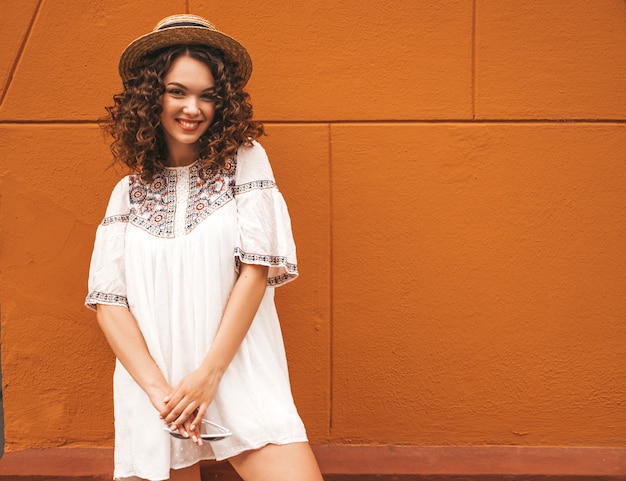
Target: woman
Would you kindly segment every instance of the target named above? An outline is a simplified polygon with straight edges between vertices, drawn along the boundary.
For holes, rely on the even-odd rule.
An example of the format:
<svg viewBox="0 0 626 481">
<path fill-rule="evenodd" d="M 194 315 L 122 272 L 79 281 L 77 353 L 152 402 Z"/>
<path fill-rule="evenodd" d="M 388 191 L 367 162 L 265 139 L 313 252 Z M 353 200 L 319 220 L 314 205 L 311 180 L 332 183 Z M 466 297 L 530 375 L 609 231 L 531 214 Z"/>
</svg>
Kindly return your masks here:
<svg viewBox="0 0 626 481">
<path fill-rule="evenodd" d="M 264 133 L 262 125 L 254 121 L 248 95 L 243 89 L 251 73 L 251 61 L 245 48 L 201 17 L 178 14 L 160 21 L 154 31 L 133 41 L 121 55 L 119 69 L 125 88 L 115 98 L 105 125 L 113 140 L 111 149 L 116 159 L 133 170 L 113 190 L 104 219 L 98 228 L 91 264 L 86 305 L 96 310 L 97 319 L 117 358 L 114 381 L 115 435 L 115 479 L 200 480 L 200 459 L 228 459 L 244 480 L 322 480 L 291 395 L 282 337 L 273 299 L 274 288 L 294 279 L 298 273 L 289 217 L 264 150 L 256 140 Z M 204 419 L 227 427 L 233 434 L 215 442 L 202 442 Z"/>
</svg>

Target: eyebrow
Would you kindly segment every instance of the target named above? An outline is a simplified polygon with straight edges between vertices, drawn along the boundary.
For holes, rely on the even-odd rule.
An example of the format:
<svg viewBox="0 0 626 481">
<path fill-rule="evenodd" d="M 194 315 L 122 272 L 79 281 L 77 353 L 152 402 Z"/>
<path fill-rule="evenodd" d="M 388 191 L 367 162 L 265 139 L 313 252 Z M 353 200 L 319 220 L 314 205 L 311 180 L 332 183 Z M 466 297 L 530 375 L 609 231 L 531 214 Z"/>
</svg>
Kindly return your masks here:
<svg viewBox="0 0 626 481">
<path fill-rule="evenodd" d="M 186 86 L 180 83 L 176 82 L 171 82 L 167 84 L 166 87 L 172 86 L 176 86 L 185 90 L 189 90 L 190 89 Z M 202 92 L 210 91 L 211 90 L 215 90 L 215 86 L 211 86 L 213 87 L 209 87 L 202 90 Z"/>
</svg>

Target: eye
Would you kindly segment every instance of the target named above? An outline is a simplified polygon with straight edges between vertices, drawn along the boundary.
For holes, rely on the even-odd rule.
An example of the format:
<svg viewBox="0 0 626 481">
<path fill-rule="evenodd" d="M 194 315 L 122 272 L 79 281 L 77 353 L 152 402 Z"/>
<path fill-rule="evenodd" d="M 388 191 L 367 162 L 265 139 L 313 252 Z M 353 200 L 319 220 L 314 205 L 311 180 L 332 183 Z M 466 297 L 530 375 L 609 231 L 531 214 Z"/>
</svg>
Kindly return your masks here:
<svg viewBox="0 0 626 481">
<path fill-rule="evenodd" d="M 206 101 L 214 102 L 217 98 L 217 94 L 216 90 L 212 88 L 212 89 L 206 91 L 201 94 L 201 99 L 205 100 Z"/>
<path fill-rule="evenodd" d="M 167 93 L 173 96 L 179 97 L 184 96 L 184 92 L 180 89 L 177 88 L 167 89 Z"/>
</svg>

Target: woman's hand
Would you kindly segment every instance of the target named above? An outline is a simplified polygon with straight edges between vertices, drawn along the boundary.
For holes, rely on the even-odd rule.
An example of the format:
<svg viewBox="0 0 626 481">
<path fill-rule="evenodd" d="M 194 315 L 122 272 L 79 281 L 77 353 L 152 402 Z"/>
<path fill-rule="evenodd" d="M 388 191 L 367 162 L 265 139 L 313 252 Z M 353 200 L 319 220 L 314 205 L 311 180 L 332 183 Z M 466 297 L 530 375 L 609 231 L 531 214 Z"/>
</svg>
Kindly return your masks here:
<svg viewBox="0 0 626 481">
<path fill-rule="evenodd" d="M 160 414 L 165 408 L 165 404 L 164 400 L 172 391 L 171 387 L 165 383 L 164 385 L 152 388 L 146 391 L 151 403 Z"/>
<path fill-rule="evenodd" d="M 172 390 L 169 385 L 163 385 L 152 389 L 147 392 L 150 401 L 155 408 L 161 415 L 168 408 L 164 400 L 171 394 Z M 189 418 L 178 427 L 175 428 L 170 425 L 170 429 L 177 429 L 183 437 L 190 438 L 195 443 L 199 445 L 202 444 L 200 436 L 200 429 L 192 429 L 191 425 L 195 415 Z"/>
<path fill-rule="evenodd" d="M 163 399 L 163 407 L 160 411 L 161 416 L 167 424 L 177 428 L 184 436 L 188 435 L 197 444 L 202 444 L 200 436 L 202 419 L 214 397 L 222 375 L 207 373 L 201 369 L 196 369 L 182 379 L 169 395 Z"/>
</svg>

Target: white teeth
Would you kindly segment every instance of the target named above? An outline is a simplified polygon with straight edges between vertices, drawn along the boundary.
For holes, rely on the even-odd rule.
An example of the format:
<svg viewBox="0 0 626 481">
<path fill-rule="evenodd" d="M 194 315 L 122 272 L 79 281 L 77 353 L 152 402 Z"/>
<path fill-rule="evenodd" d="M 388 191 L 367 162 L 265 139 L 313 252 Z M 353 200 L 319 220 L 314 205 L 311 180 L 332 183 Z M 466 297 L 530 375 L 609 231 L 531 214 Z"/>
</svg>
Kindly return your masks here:
<svg viewBox="0 0 626 481">
<path fill-rule="evenodd" d="M 178 120 L 179 123 L 184 127 L 188 128 L 192 128 L 198 125 L 201 122 L 186 122 L 182 120 Z"/>
</svg>

